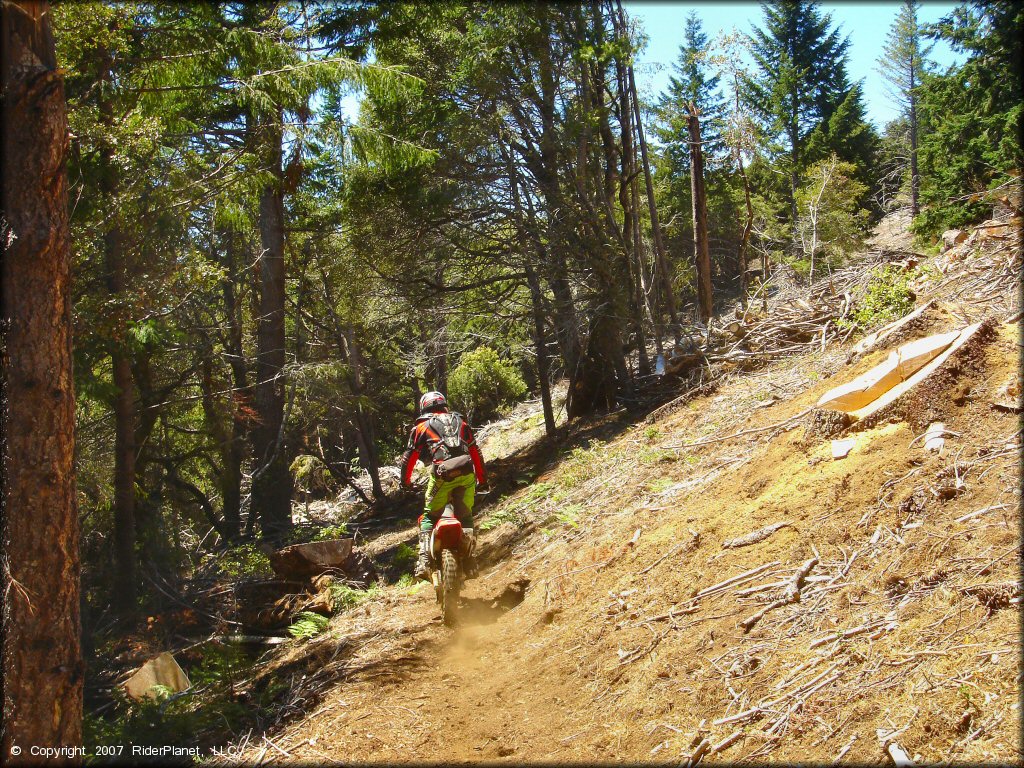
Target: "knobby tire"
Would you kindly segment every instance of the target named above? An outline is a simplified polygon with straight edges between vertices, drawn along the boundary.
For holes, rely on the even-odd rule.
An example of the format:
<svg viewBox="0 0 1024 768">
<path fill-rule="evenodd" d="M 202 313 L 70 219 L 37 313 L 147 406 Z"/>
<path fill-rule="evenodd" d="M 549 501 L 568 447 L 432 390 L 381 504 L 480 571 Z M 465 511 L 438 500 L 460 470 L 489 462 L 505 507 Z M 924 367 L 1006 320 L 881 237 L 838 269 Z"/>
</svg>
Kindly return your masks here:
<svg viewBox="0 0 1024 768">
<path fill-rule="evenodd" d="M 450 550 L 446 549 L 441 552 L 441 604 L 444 623 L 448 626 L 454 626 L 456 619 L 456 614 L 459 597 L 458 566 L 454 553 Z"/>
</svg>

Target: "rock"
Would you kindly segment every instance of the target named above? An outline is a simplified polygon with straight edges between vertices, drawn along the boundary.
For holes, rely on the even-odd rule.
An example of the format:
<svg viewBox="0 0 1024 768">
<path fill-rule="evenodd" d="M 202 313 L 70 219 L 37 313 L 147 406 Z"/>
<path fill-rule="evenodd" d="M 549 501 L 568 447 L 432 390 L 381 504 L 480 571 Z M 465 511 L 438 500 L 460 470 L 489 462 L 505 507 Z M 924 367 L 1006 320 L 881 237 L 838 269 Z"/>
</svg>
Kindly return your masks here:
<svg viewBox="0 0 1024 768">
<path fill-rule="evenodd" d="M 926 451 L 941 453 L 944 446 L 945 423 L 937 422 L 933 422 L 928 428 L 925 434 L 925 438 L 924 447 Z"/>
<path fill-rule="evenodd" d="M 965 241 L 968 237 L 968 233 L 958 229 L 946 230 L 942 235 L 942 250 L 945 251 Z"/>
<path fill-rule="evenodd" d="M 856 443 L 856 439 L 851 438 L 845 439 L 831 441 L 831 446 L 832 458 L 835 460 L 845 458 L 849 453 Z"/>
<path fill-rule="evenodd" d="M 128 696 L 137 701 L 147 698 L 157 698 L 154 686 L 163 686 L 176 693 L 186 690 L 191 686 L 189 679 L 170 653 L 164 652 L 153 659 L 149 660 L 124 683 L 124 688 Z"/>
</svg>

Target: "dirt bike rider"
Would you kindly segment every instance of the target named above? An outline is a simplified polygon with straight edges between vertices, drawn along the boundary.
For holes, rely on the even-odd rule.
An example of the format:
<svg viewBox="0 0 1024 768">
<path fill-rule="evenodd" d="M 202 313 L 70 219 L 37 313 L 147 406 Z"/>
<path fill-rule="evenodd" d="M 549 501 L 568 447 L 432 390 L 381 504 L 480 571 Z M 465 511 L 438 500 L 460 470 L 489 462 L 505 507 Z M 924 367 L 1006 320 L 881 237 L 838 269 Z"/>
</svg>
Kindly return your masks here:
<svg viewBox="0 0 1024 768">
<path fill-rule="evenodd" d="M 469 426 L 459 413 L 449 411 L 446 399 L 442 393 L 434 391 L 423 394 L 419 401 L 420 415 L 410 433 L 407 448 L 401 460 L 402 487 L 412 487 L 412 476 L 417 460 L 432 467 L 425 494 L 424 510 L 419 519 L 419 551 L 414 573 L 417 578 L 429 580 L 430 561 L 429 546 L 431 531 L 448 503 L 452 504 L 456 515 L 470 541 L 473 540 L 473 506 L 476 487 L 487 485 L 483 458 Z M 467 577 L 475 577 L 476 571 L 475 558 L 470 554 L 463 559 L 463 567 Z"/>
</svg>

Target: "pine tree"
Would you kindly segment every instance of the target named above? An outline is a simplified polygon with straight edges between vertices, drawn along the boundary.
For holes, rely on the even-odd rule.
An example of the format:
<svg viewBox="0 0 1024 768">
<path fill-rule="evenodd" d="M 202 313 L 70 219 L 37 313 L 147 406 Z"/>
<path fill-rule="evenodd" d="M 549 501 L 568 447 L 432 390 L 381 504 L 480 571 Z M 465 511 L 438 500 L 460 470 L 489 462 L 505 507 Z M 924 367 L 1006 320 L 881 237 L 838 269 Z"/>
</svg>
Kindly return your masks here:
<svg viewBox="0 0 1024 768">
<path fill-rule="evenodd" d="M 75 400 L 72 376 L 71 281 L 66 165 L 68 128 L 62 76 L 55 54 L 48 2 L 4 2 L 0 38 L 0 81 L 3 89 L 2 148 L 4 175 L 0 237 L 4 242 L 0 266 L 0 372 L 0 517 L 2 616 L 3 725 L 0 729 L 0 749 L 11 766 L 37 763 L 29 749 L 35 745 L 81 746 L 82 733 L 83 671 L 80 651 L 79 526 L 75 480 Z"/>
<path fill-rule="evenodd" d="M 966 61 L 942 74 L 926 75 L 918 92 L 921 124 L 920 151 L 923 211 L 915 226 L 922 232 L 936 233 L 949 226 L 962 226 L 982 216 L 987 207 L 981 198 L 963 199 L 965 195 L 996 187 L 1019 173 L 1024 164 L 1021 140 L 1024 110 L 1021 100 L 1024 49 L 1019 32 L 1024 25 L 1024 4 L 1010 0 L 965 3 L 927 30 L 929 37 L 946 40 L 957 51 L 968 54 Z"/>
<path fill-rule="evenodd" d="M 909 170 L 911 193 L 911 210 L 915 217 L 919 212 L 920 175 L 918 168 L 918 133 L 919 129 L 917 89 L 927 68 L 927 57 L 932 48 L 932 44 L 922 44 L 922 28 L 917 19 L 919 4 L 916 0 L 905 0 L 888 35 L 882 56 L 879 60 L 879 70 L 891 86 L 893 95 L 903 116 L 909 122 Z"/>
<path fill-rule="evenodd" d="M 870 162 L 874 133 L 866 123 L 859 85 L 850 83 L 847 73 L 847 55 L 849 40 L 832 27 L 831 15 L 820 13 L 817 4 L 795 0 L 778 0 L 763 6 L 765 24 L 763 29 L 756 29 L 749 43 L 758 72 L 744 79 L 745 96 L 776 145 L 776 158 L 789 180 L 790 222 L 797 220 L 796 198 L 801 176 L 811 164 L 835 152 L 841 160 L 853 162 L 863 174 Z"/>
<path fill-rule="evenodd" d="M 710 44 L 697 11 L 691 11 L 687 16 L 684 31 L 684 42 L 679 48 L 679 55 L 674 65 L 667 89 L 661 96 L 658 107 L 660 125 L 656 131 L 669 161 L 671 176 L 680 176 L 689 173 L 688 120 L 687 104 L 694 103 L 700 112 L 705 157 L 711 171 L 724 159 L 725 148 L 722 138 L 726 117 L 725 102 L 719 91 L 720 76 L 712 73 L 708 65 Z"/>
</svg>

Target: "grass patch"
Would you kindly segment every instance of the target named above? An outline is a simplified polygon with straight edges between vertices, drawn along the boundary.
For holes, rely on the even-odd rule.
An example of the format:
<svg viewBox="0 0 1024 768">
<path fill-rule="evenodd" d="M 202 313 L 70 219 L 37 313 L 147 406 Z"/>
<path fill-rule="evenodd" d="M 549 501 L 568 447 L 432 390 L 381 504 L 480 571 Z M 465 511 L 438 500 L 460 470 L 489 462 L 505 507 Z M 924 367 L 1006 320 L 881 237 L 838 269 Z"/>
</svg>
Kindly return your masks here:
<svg viewBox="0 0 1024 768">
<path fill-rule="evenodd" d="M 476 526 L 482 531 L 486 531 L 491 530 L 506 522 L 519 526 L 524 520 L 519 507 L 510 505 L 502 509 L 497 510 L 493 513 L 485 520 Z"/>
<path fill-rule="evenodd" d="M 643 448 L 636 456 L 642 464 L 649 465 L 676 460 L 676 455 L 674 451 L 656 448 Z"/>
<path fill-rule="evenodd" d="M 665 477 L 661 477 L 656 479 L 647 485 L 647 491 L 654 493 L 659 493 L 665 491 L 674 485 L 675 481 Z"/>
</svg>

